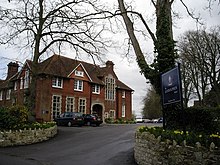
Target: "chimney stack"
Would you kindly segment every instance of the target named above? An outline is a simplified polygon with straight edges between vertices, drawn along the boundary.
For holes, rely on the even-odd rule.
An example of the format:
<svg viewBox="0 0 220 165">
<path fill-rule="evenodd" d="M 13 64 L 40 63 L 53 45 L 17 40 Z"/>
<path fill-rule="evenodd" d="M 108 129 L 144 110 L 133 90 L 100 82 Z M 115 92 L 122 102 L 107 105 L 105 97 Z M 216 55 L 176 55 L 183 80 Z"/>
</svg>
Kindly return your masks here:
<svg viewBox="0 0 220 165">
<path fill-rule="evenodd" d="M 106 63 L 106 67 L 111 69 L 112 71 L 114 68 L 114 63 L 111 61 L 107 61 Z"/>
<path fill-rule="evenodd" d="M 8 67 L 8 71 L 6 80 L 7 79 L 9 79 L 10 78 L 18 72 L 18 67 L 19 67 L 18 63 L 11 62 L 7 65 Z"/>
</svg>

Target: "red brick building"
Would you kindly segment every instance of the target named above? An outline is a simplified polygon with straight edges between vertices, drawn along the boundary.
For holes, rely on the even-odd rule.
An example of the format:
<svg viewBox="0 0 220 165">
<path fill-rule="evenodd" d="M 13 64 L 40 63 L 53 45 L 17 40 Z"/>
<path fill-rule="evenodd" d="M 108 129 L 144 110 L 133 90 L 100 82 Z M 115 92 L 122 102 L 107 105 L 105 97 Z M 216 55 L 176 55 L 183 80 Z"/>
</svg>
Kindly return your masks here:
<svg viewBox="0 0 220 165">
<path fill-rule="evenodd" d="M 114 63 L 108 60 L 105 67 L 102 67 L 84 62 L 75 60 L 58 55 L 54 55 L 39 64 L 36 92 L 36 103 L 35 114 L 37 120 L 46 121 L 50 121 L 63 112 L 68 111 L 87 113 L 96 113 L 104 119 L 109 117 L 117 119 L 117 118 L 132 119 L 132 94 L 133 90 L 119 80 L 114 71 Z M 8 63 L 8 75 L 6 80 L 0 80 L 0 106 L 9 106 L 13 104 L 18 104 L 23 105 L 26 100 L 26 95 L 31 82 L 31 63 L 33 62 L 27 60 L 22 68 L 18 73 L 18 64 L 14 63 Z"/>
</svg>

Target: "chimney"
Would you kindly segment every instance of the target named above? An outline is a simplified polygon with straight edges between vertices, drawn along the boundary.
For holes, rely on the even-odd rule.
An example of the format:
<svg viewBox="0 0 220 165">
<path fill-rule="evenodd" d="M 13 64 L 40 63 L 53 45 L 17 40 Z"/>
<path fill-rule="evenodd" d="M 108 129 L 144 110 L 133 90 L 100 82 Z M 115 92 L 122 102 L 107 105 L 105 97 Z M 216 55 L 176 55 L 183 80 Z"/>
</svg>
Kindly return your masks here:
<svg viewBox="0 0 220 165">
<path fill-rule="evenodd" d="M 18 63 L 11 62 L 7 65 L 8 67 L 8 71 L 6 80 L 7 79 L 9 79 L 10 78 L 18 72 L 18 67 L 19 67 Z"/>
<path fill-rule="evenodd" d="M 112 71 L 114 68 L 114 63 L 111 61 L 107 61 L 106 63 L 106 67 L 111 69 Z"/>
</svg>

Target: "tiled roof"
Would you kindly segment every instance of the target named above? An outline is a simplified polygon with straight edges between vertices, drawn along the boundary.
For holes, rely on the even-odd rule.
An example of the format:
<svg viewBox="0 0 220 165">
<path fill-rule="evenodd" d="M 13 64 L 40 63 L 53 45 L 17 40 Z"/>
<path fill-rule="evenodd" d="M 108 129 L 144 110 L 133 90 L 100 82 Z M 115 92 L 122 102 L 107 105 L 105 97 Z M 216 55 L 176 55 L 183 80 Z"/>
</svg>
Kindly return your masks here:
<svg viewBox="0 0 220 165">
<path fill-rule="evenodd" d="M 13 77 L 5 80 L 0 80 L 0 89 L 6 89 L 14 87 L 13 86 L 13 82 L 10 80 L 13 80 L 14 75 Z"/>
<path fill-rule="evenodd" d="M 59 55 L 53 55 L 44 61 L 40 63 L 39 62 L 38 70 L 38 74 L 43 74 L 48 75 L 61 77 L 65 78 L 69 78 L 69 75 L 75 70 L 78 65 L 82 64 L 88 74 L 88 75 L 90 78 L 90 82 L 102 85 L 104 85 L 104 80 L 103 78 L 109 74 L 112 74 L 116 79 L 116 84 L 117 88 L 127 90 L 133 90 L 119 80 L 118 79 L 114 71 L 111 69 L 107 67 L 100 67 L 100 66 L 81 61 L 76 60 Z M 29 60 L 26 61 L 30 68 L 32 67 L 32 62 Z M 0 81 L 0 85 L 4 85 L 5 87 L 5 81 Z"/>
<path fill-rule="evenodd" d="M 115 77 L 117 81 L 116 82 L 117 88 L 123 89 L 126 90 L 133 90 L 119 80 L 118 79 L 114 71 L 110 69 L 107 67 L 101 67 L 97 65 L 92 64 L 85 62 L 76 60 L 62 56 L 58 55 L 53 55 L 51 57 L 39 64 L 39 70 L 38 74 L 45 74 L 62 77 L 67 78 L 68 78 L 68 75 L 80 64 L 82 64 L 88 74 L 91 79 L 91 83 L 95 83 L 104 85 L 103 78 L 109 74 L 110 73 Z"/>
<path fill-rule="evenodd" d="M 133 91 L 133 89 L 132 89 L 119 80 L 117 80 L 116 83 L 117 84 L 117 88 L 127 90 L 129 90 Z"/>
</svg>

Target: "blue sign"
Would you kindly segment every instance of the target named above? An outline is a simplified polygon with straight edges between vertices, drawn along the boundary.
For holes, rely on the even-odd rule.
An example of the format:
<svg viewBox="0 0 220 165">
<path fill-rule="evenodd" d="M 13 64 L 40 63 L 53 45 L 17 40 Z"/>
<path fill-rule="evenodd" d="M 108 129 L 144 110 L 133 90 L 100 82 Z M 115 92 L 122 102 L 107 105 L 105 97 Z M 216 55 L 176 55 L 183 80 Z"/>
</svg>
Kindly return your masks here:
<svg viewBox="0 0 220 165">
<path fill-rule="evenodd" d="M 180 87 L 181 83 L 179 69 L 177 66 L 169 71 L 161 75 L 161 81 L 162 91 L 162 95 L 163 105 L 165 105 L 175 103 L 181 101 L 182 97 L 181 86 Z"/>
</svg>

